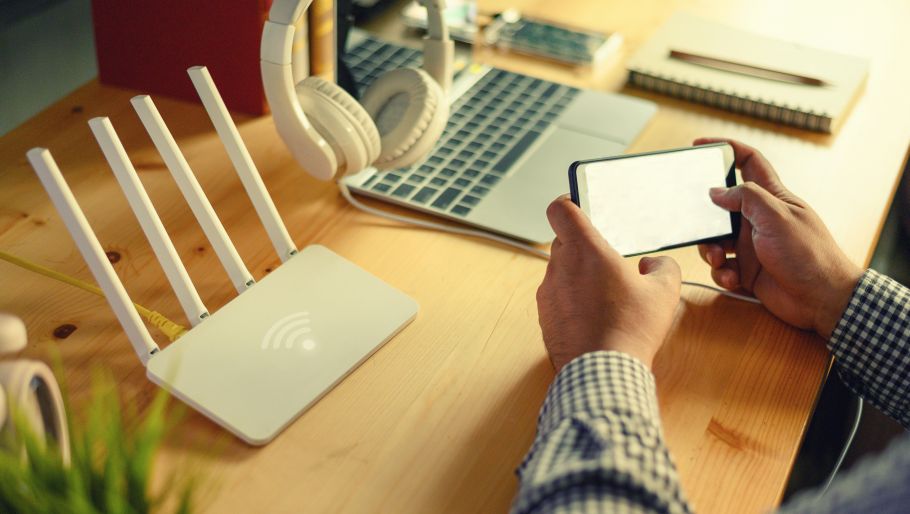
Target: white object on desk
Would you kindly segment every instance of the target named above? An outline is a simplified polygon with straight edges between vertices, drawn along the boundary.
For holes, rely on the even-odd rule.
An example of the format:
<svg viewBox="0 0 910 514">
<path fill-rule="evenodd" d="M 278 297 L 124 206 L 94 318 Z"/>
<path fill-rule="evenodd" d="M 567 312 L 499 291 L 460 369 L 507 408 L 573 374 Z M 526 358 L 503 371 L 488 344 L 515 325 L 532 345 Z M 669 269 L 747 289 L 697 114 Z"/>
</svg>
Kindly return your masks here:
<svg viewBox="0 0 910 514">
<path fill-rule="evenodd" d="M 190 323 L 194 326 L 202 321 L 208 313 L 191 280 L 178 254 L 146 192 L 127 154 L 109 119 L 105 117 L 91 118 L 88 123 L 101 149 L 143 230 Z"/>
<path fill-rule="evenodd" d="M 312 176 L 326 180 L 360 172 L 372 165 L 379 169 L 389 170 L 413 164 L 425 158 L 445 129 L 449 111 L 446 93 L 451 87 L 454 46 L 442 17 L 443 0 L 425 0 L 423 4 L 428 12 L 428 36 L 424 40 L 424 57 L 421 68 L 403 68 L 390 70 L 375 79 L 363 92 L 362 103 L 334 83 L 312 76 L 295 83 L 292 60 L 295 28 L 313 0 L 275 0 L 263 28 L 260 50 L 260 66 L 264 89 L 278 133 L 298 163 Z"/>
<path fill-rule="evenodd" d="M 20 359 L 0 362 L 0 433 L 5 442 L 8 435 L 12 435 L 18 427 L 10 417 L 10 412 L 13 408 L 26 421 L 29 430 L 39 443 L 50 440 L 55 442 L 65 465 L 69 464 L 70 456 L 69 438 L 65 411 L 59 387 L 49 367 L 41 361 Z M 12 314 L 0 313 L 0 355 L 18 352 L 25 347 L 27 340 L 26 328 L 22 320 Z"/>
<path fill-rule="evenodd" d="M 412 299 L 324 247 L 313 245 L 302 250 L 246 292 L 240 295 L 149 361 L 147 372 L 150 379 L 250 444 L 260 445 L 268 442 L 416 317 L 417 305 Z"/>
<path fill-rule="evenodd" d="M 630 83 L 646 89 L 727 110 L 819 132 L 831 132 L 846 116 L 850 107 L 859 95 L 869 72 L 869 60 L 767 37 L 708 20 L 680 11 L 672 17 L 645 42 L 627 62 Z M 798 76 L 815 78 L 829 85 L 822 87 L 774 80 L 710 67 L 671 57 L 673 51 L 737 63 L 751 67 L 764 68 Z"/>
<path fill-rule="evenodd" d="M 159 348 L 143 324 L 124 287 L 117 275 L 49 151 L 44 148 L 33 148 L 27 152 L 28 159 L 55 207 L 98 283 L 134 349 L 142 363 L 146 364 L 149 359 Z"/>
<path fill-rule="evenodd" d="M 48 151 L 35 148 L 27 155 L 73 236 L 147 370 L 148 378 L 249 444 L 266 444 L 416 317 L 418 306 L 411 298 L 322 246 L 312 245 L 295 254 L 281 256 L 288 260 L 254 286 L 251 279 L 234 299 L 161 351 L 151 338 Z M 171 153 L 164 157 L 169 166 L 176 161 L 175 176 L 192 205 L 212 210 L 149 98 L 141 96 L 132 100 L 158 148 Z M 145 218 L 158 218 L 107 118 L 97 118 L 89 122 L 134 208 Z M 287 233 L 273 206 L 267 219 L 279 233 Z M 254 182 L 258 175 L 251 161 L 238 169 Z M 247 193 L 266 196 L 263 200 L 272 205 L 264 188 L 252 187 Z M 235 152 L 246 153 L 240 137 L 224 139 L 238 146 Z M 151 228 L 152 233 L 167 240 L 164 229 Z M 213 213 L 206 220 L 224 230 Z M 247 270 L 238 255 L 235 270 Z M 175 265 L 183 266 L 174 252 Z M 275 245 L 281 255 L 285 245 Z M 230 245 L 225 235 L 223 244 Z"/>
<path fill-rule="evenodd" d="M 296 248 L 287 230 L 281 221 L 276 208 L 246 147 L 243 143 L 239 133 L 206 67 L 196 66 L 187 70 L 199 96 L 225 148 L 244 187 L 280 258 L 284 262 L 297 252 Z"/>
<path fill-rule="evenodd" d="M 241 293 L 254 283 L 253 278 L 243 262 L 188 164 L 154 104 L 148 95 L 139 95 L 131 99 L 132 104 L 183 195 L 197 219 L 214 250 L 228 274 L 237 291 Z"/>
<path fill-rule="evenodd" d="M 15 353 L 25 348 L 27 341 L 27 333 L 25 325 L 20 318 L 6 313 L 0 313 L 0 356 Z M 1 415 L 0 419 L 4 419 Z"/>
</svg>

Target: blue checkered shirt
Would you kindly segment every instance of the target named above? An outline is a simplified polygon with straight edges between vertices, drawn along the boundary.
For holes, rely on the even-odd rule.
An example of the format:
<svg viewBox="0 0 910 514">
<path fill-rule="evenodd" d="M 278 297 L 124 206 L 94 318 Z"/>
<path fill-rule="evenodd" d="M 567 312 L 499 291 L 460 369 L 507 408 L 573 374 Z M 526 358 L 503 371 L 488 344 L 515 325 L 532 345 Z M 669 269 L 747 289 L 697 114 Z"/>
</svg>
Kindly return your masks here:
<svg viewBox="0 0 910 514">
<path fill-rule="evenodd" d="M 653 512 L 684 513 L 693 511 L 681 490 L 677 472 L 663 439 L 653 374 L 641 362 L 623 353 L 602 351 L 582 355 L 563 367 L 551 385 L 539 416 L 536 439 L 517 472 L 521 483 L 512 507 L 512 513 L 567 513 L 590 512 L 630 513 Z M 828 344 L 840 377 L 855 392 L 909 429 L 910 426 L 910 290 L 869 269 L 862 277 Z M 904 436 L 878 457 L 864 462 L 838 477 L 824 496 L 816 491 L 805 492 L 783 507 L 782 512 L 847 512 L 884 514 L 910 511 L 910 438 Z"/>
</svg>

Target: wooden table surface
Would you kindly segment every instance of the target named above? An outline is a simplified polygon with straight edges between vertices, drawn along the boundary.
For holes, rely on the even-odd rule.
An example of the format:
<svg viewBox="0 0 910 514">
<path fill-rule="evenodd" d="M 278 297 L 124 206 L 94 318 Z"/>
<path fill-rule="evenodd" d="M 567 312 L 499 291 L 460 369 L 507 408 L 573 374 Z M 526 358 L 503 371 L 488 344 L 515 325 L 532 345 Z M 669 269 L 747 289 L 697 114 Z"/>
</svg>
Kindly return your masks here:
<svg viewBox="0 0 910 514">
<path fill-rule="evenodd" d="M 231 437 L 197 413 L 189 412 L 161 453 L 162 470 L 187 465 L 207 475 L 204 512 L 505 512 L 517 486 L 513 471 L 533 439 L 536 414 L 553 375 L 540 338 L 534 295 L 545 268 L 544 261 L 486 242 L 401 226 L 356 211 L 344 203 L 333 184 L 316 182 L 300 170 L 277 137 L 270 118 L 234 117 L 298 246 L 321 243 L 412 296 L 421 304 L 417 319 L 268 446 L 254 449 Z M 596 29 L 621 31 L 627 40 L 623 54 L 606 72 L 578 71 L 487 51 L 477 51 L 478 59 L 560 81 L 627 93 L 657 101 L 661 110 L 630 151 L 682 146 L 701 135 L 733 136 L 762 149 L 790 188 L 814 205 L 851 258 L 868 264 L 906 155 L 910 133 L 909 4 L 884 0 L 871 2 L 697 0 L 508 2 L 539 16 Z M 689 498 L 700 512 L 762 512 L 778 503 L 827 369 L 828 355 L 820 338 L 787 327 L 758 307 L 686 287 L 673 330 L 655 365 L 665 432 Z M 91 281 L 91 276 L 24 156 L 29 147 L 49 147 L 106 249 L 120 255 L 114 266 L 134 300 L 185 323 L 179 305 L 85 123 L 91 116 L 110 116 L 207 306 L 214 311 L 234 296 L 233 288 L 127 101 L 136 93 L 89 83 L 0 139 L 0 248 Z M 622 87 L 622 62 L 677 8 L 799 43 L 868 56 L 872 63 L 866 90 L 837 134 L 807 133 Z M 32 337 L 27 356 L 44 356 L 50 347 L 59 349 L 76 406 L 85 401 L 92 368 L 110 369 L 127 400 L 144 406 L 155 392 L 104 300 L 0 262 L 0 309 L 23 316 Z M 260 279 L 279 263 L 201 106 L 155 97 L 157 104 L 254 276 Z M 688 280 L 709 281 L 707 270 L 692 248 L 672 251 Z M 51 335 L 63 323 L 78 327 L 66 340 Z M 506 4 L 486 1 L 481 9 L 495 10 Z"/>
</svg>

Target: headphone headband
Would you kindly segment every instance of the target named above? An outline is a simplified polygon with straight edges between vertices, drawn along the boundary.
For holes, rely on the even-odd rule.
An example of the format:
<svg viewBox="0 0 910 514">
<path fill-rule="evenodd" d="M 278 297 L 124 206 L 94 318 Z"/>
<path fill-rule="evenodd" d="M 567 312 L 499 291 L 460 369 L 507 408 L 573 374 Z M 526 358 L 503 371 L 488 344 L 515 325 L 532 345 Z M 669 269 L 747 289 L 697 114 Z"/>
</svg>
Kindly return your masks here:
<svg viewBox="0 0 910 514">
<path fill-rule="evenodd" d="M 444 11 L 446 6 L 444 0 L 419 0 L 419 4 L 425 7 L 427 11 L 427 35 L 428 39 L 438 41 L 445 41 L 449 40 L 449 36 L 448 27 L 444 21 Z"/>
</svg>

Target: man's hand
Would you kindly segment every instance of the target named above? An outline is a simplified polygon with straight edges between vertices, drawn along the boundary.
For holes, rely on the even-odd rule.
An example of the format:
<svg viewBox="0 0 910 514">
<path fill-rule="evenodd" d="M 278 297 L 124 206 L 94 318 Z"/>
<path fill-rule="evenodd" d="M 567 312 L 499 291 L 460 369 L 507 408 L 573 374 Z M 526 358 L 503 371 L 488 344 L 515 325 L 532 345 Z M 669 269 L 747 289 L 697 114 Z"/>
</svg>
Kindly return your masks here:
<svg viewBox="0 0 910 514">
<path fill-rule="evenodd" d="M 838 246 L 820 218 L 808 205 L 785 188 L 772 167 L 758 151 L 737 141 L 705 138 L 694 141 L 695 145 L 726 141 L 734 148 L 737 167 L 741 170 L 744 183 L 732 188 L 715 188 L 709 192 L 714 203 L 729 211 L 742 212 L 741 229 L 737 240 L 699 246 L 700 255 L 711 266 L 714 282 L 727 289 L 743 289 L 754 294 L 772 313 L 784 321 L 801 328 L 812 329 L 827 339 L 831 334 L 847 305 L 854 289 L 863 271 L 848 259 Z"/>
<path fill-rule="evenodd" d="M 637 265 L 622 258 L 603 238 L 580 209 L 565 196 L 554 201 L 547 210 L 548 219 L 556 234 L 551 250 L 551 257 L 544 280 L 537 293 L 539 319 L 548 353 L 557 372 L 571 360 L 585 353 L 600 350 L 615 350 L 630 354 L 650 367 L 671 326 L 679 299 L 681 279 L 679 266 L 670 257 L 642 258 Z"/>
</svg>

